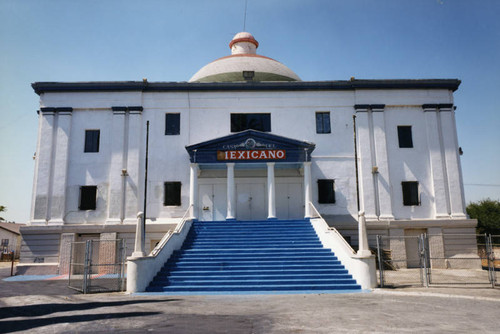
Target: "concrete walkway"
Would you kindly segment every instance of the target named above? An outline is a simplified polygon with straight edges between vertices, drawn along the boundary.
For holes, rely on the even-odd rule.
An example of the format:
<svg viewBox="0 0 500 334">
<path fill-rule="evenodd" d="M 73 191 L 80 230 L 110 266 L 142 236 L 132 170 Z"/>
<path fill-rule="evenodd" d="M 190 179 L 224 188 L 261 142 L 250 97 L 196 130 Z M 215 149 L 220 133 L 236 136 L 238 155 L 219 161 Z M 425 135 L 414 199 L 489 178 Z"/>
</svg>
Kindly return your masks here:
<svg viewBox="0 0 500 334">
<path fill-rule="evenodd" d="M 125 333 L 161 332 L 178 333 L 410 333 L 420 331 L 435 333 L 498 333 L 499 328 L 498 311 L 500 307 L 500 289 L 482 288 L 431 288 L 377 289 L 371 293 L 343 294 L 204 296 L 133 296 L 122 293 L 83 295 L 67 288 L 67 282 L 62 280 L 19 282 L 8 282 L 1 280 L 10 274 L 10 269 L 0 267 L 0 333 L 27 331 L 31 333 L 98 332 L 118 331 Z"/>
</svg>

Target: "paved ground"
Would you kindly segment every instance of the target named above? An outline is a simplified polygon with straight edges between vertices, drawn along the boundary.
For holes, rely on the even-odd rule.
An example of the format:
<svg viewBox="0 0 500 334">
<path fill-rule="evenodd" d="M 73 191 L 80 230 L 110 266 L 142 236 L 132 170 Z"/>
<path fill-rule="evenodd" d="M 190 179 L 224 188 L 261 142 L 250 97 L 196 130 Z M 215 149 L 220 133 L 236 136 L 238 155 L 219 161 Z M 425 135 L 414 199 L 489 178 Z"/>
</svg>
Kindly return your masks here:
<svg viewBox="0 0 500 334">
<path fill-rule="evenodd" d="M 411 333 L 419 331 L 434 333 L 468 333 L 473 332 L 498 333 L 500 329 L 499 311 L 500 303 L 500 289 L 472 287 L 468 288 L 428 288 L 378 289 L 370 293 L 344 294 L 268 295 L 214 296 L 135 296 L 118 293 L 82 295 L 66 287 L 67 281 L 6 282 L 1 280 L 10 274 L 10 268 L 0 268 L 0 332 L 5 333 L 28 331 L 32 333 L 99 332 L 141 333 L 146 332 L 195 333 L 369 333 Z"/>
</svg>

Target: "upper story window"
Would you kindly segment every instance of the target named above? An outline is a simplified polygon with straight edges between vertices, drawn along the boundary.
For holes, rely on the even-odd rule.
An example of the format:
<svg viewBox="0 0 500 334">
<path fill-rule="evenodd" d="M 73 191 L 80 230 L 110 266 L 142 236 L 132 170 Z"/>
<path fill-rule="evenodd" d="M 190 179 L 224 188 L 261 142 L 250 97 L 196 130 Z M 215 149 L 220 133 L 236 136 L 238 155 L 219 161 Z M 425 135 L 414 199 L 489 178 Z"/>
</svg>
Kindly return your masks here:
<svg viewBox="0 0 500 334">
<path fill-rule="evenodd" d="M 412 127 L 410 126 L 398 126 L 397 129 L 398 129 L 398 133 L 399 147 L 402 148 L 413 148 L 412 133 Z"/>
<path fill-rule="evenodd" d="M 238 132 L 251 129 L 260 131 L 265 132 L 271 132 L 271 115 L 268 113 L 250 113 L 242 114 L 236 113 L 231 115 L 231 132 Z"/>
<path fill-rule="evenodd" d="M 180 113 L 168 113 L 166 114 L 165 123 L 165 135 L 179 135 L 180 133 Z"/>
<path fill-rule="evenodd" d="M 406 206 L 413 206 L 420 205 L 419 196 L 419 186 L 417 181 L 404 181 L 402 183 L 403 201 L 403 205 Z"/>
<path fill-rule="evenodd" d="M 96 208 L 97 194 L 97 186 L 81 186 L 80 188 L 80 192 L 79 209 L 82 210 L 95 210 Z"/>
<path fill-rule="evenodd" d="M 95 152 L 99 152 L 99 150 L 100 130 L 86 130 L 85 133 L 85 141 L 84 152 L 90 153 Z"/>
<path fill-rule="evenodd" d="M 167 206 L 180 206 L 181 204 L 181 182 L 165 182 L 164 185 L 164 205 Z"/>
<path fill-rule="evenodd" d="M 330 116 L 330 112 L 316 112 L 316 132 L 319 133 L 331 133 Z"/>
<path fill-rule="evenodd" d="M 331 204 L 335 203 L 335 199 L 334 180 L 332 179 L 318 179 L 318 203 L 327 204 Z"/>
</svg>

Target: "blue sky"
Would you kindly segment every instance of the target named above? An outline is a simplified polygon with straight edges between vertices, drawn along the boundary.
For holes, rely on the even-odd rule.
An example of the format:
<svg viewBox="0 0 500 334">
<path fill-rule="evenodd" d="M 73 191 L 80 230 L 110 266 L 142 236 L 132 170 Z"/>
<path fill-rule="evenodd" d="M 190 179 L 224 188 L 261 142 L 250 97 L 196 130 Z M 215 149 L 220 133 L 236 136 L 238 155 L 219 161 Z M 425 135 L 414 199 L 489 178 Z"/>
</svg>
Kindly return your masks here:
<svg viewBox="0 0 500 334">
<path fill-rule="evenodd" d="M 455 94 L 456 114 L 459 142 L 463 149 L 462 164 L 467 202 L 485 198 L 500 199 L 500 105 L 497 101 L 500 90 L 500 1 L 496 0 L 348 0 L 248 0 L 246 30 L 252 33 L 260 43 L 258 53 L 277 59 L 292 69 L 304 80 L 346 80 L 352 76 L 362 79 L 410 78 L 459 78 L 463 83 Z M 245 0 L 132 1 L 5 0 L 0 0 L 0 203 L 9 210 L 0 216 L 23 223 L 29 219 L 34 163 L 32 157 L 36 149 L 38 97 L 29 85 L 37 81 L 114 81 L 119 80 L 186 81 L 200 68 L 212 60 L 229 54 L 228 42 L 235 34 L 243 30 Z"/>
</svg>

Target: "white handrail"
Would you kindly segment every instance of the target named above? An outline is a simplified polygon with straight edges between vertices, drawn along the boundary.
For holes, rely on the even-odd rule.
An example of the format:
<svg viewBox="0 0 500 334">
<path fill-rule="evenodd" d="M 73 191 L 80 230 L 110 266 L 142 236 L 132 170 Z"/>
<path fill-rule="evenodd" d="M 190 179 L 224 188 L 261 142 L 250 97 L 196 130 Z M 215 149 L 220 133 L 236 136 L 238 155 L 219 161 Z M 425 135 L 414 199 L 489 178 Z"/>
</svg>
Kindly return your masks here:
<svg viewBox="0 0 500 334">
<path fill-rule="evenodd" d="M 188 218 L 187 216 L 193 206 L 191 203 L 188 208 L 182 217 L 180 222 L 179 222 L 174 230 L 168 230 L 165 235 L 164 235 L 160 241 L 150 253 L 148 256 L 150 256 L 155 257 L 161 250 L 172 236 L 174 234 L 179 234 L 182 230 Z"/>
<path fill-rule="evenodd" d="M 336 228 L 329 226 L 328 225 L 328 230 L 338 235 L 343 242 L 346 247 L 354 254 L 356 254 L 355 250 L 351 247 L 351 246 L 345 239 L 338 231 Z M 312 218 L 319 218 L 325 222 L 326 223 L 325 219 L 323 218 L 312 202 L 307 203 L 309 204 L 315 214 Z"/>
</svg>

